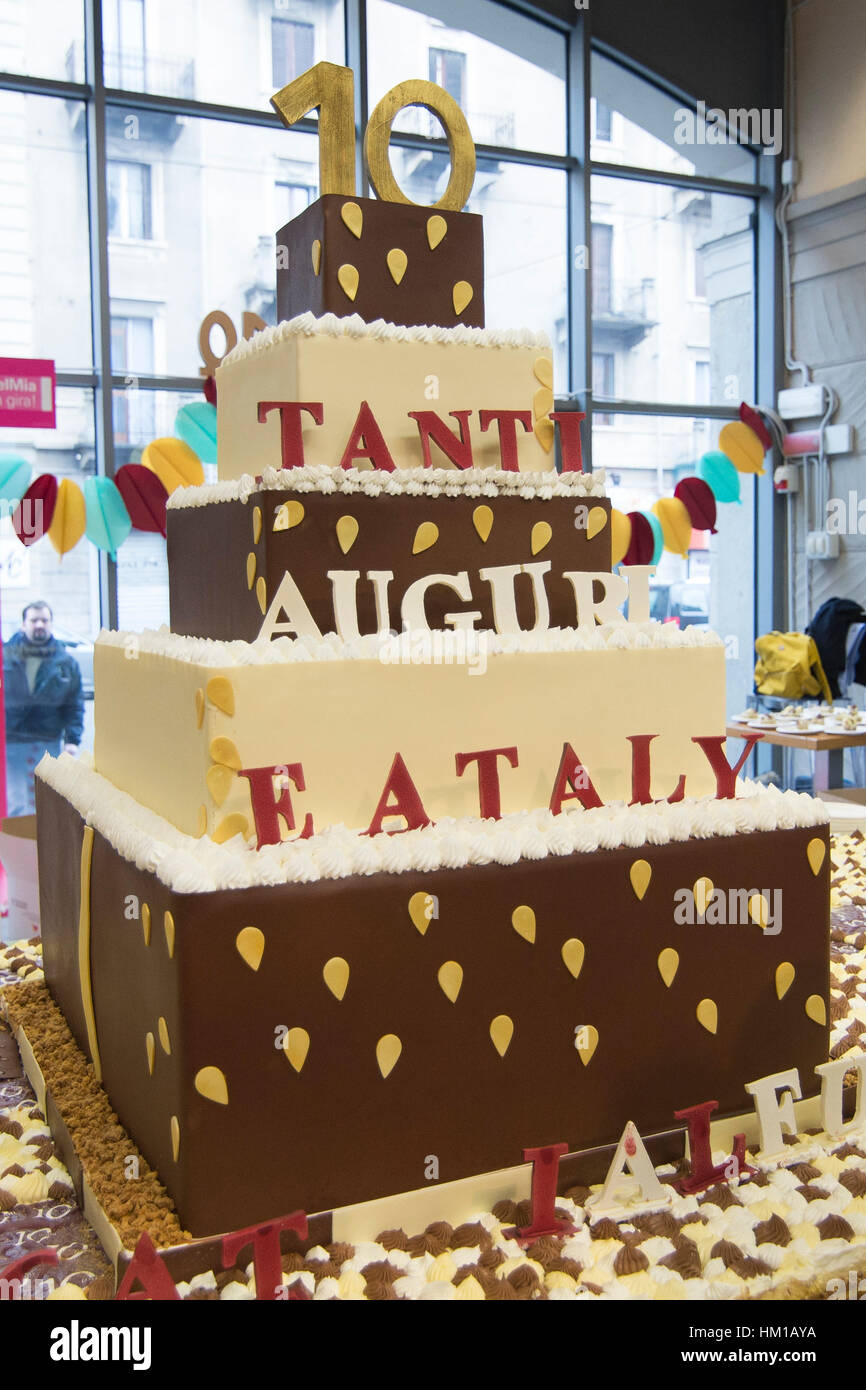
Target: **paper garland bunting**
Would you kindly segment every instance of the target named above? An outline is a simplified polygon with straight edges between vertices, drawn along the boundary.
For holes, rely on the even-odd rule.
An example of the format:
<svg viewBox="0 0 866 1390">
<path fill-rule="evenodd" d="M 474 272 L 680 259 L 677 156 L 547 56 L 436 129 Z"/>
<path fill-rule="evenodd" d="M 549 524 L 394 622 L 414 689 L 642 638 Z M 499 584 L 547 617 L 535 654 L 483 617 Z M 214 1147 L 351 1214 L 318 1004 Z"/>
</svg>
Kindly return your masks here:
<svg viewBox="0 0 866 1390">
<path fill-rule="evenodd" d="M 84 533 L 86 524 L 86 513 L 83 495 L 78 485 L 69 478 L 64 478 L 59 481 L 53 514 L 48 530 L 48 537 L 54 548 L 61 557 L 73 549 Z"/>
<path fill-rule="evenodd" d="M 163 484 L 157 476 L 141 464 L 129 463 L 119 469 L 114 480 L 128 512 L 133 528 L 146 532 L 156 532 L 166 536 L 166 505 L 168 494 Z"/>
<path fill-rule="evenodd" d="M 117 550 L 132 530 L 132 520 L 115 481 L 109 478 L 91 477 L 85 480 L 83 487 L 83 498 L 86 508 L 86 521 L 85 534 L 90 541 L 100 549 L 107 551 L 114 560 Z"/>
<path fill-rule="evenodd" d="M 740 503 L 740 473 L 764 474 L 763 458 L 774 441 L 758 411 L 744 402 L 739 407 L 739 420 L 730 422 L 721 429 L 718 448 L 703 454 L 698 465 L 698 476 L 685 477 L 676 484 L 673 497 L 659 499 L 650 512 L 633 511 L 625 515 L 612 508 L 612 565 L 656 565 L 664 549 L 685 557 L 688 553 L 692 530 L 716 532 L 717 503 Z"/>
<path fill-rule="evenodd" d="M 19 502 L 29 486 L 32 471 L 30 466 L 21 456 L 9 453 L 0 456 L 0 500 L 6 504 Z"/>
<path fill-rule="evenodd" d="M 216 464 L 217 458 L 217 413 L 214 405 L 206 401 L 189 403 L 179 409 L 175 418 L 175 433 L 200 459 L 203 463 Z"/>
<path fill-rule="evenodd" d="M 58 484 L 54 475 L 44 474 L 36 478 L 26 490 L 12 516 L 12 524 L 18 538 L 26 547 L 40 540 L 47 533 L 52 521 L 58 493 Z"/>
<path fill-rule="evenodd" d="M 204 463 L 216 463 L 216 389 L 212 377 L 204 382 L 205 401 L 182 406 L 175 419 L 176 438 L 154 439 L 142 452 L 142 462 L 123 465 L 112 479 L 100 476 L 85 477 L 81 486 L 74 479 L 42 474 L 31 483 L 32 467 L 20 454 L 0 452 L 0 503 L 16 504 L 12 517 L 13 528 L 22 545 L 31 546 L 46 535 L 61 556 L 71 551 L 83 536 L 113 558 L 132 530 L 166 535 L 166 501 L 175 488 L 204 483 Z"/>
</svg>

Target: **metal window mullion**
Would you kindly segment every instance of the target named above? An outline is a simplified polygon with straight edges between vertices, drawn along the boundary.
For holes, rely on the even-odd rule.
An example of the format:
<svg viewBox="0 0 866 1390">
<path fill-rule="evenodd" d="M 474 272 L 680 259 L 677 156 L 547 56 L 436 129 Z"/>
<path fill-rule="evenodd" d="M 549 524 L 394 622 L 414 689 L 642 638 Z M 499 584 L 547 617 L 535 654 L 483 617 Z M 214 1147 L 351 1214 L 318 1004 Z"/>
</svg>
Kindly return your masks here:
<svg viewBox="0 0 866 1390">
<path fill-rule="evenodd" d="M 689 174 L 597 161 L 592 161 L 590 168 L 590 174 L 606 177 L 663 185 L 755 199 L 767 191 L 760 182 L 752 183 L 717 178 L 696 174 Z"/>
<path fill-rule="evenodd" d="M 94 390 L 94 419 L 97 473 L 111 478 L 114 473 L 114 455 L 108 258 L 105 129 L 105 93 L 103 81 L 102 0 L 87 0 L 85 7 L 85 50 L 86 74 L 92 93 L 86 104 L 87 124 L 87 177 L 93 354 L 96 383 Z M 105 552 L 99 551 L 100 618 L 102 626 L 117 627 L 117 565 Z"/>
<path fill-rule="evenodd" d="M 345 48 L 347 66 L 353 71 L 355 78 L 354 88 L 356 145 L 356 179 L 359 196 L 370 197 L 369 182 L 363 156 L 363 137 L 369 113 L 367 46 L 367 11 L 366 0 L 344 0 Z"/>
<path fill-rule="evenodd" d="M 591 412 L 591 372 L 592 348 L 590 243 L 591 239 L 590 166 L 590 29 L 588 11 L 580 11 L 571 30 L 567 45 L 567 152 L 570 162 L 567 174 L 567 283 L 569 339 L 569 389 L 587 415 L 587 427 L 584 432 L 584 465 L 588 472 L 592 465 Z"/>
<path fill-rule="evenodd" d="M 780 258 L 777 253 L 776 204 L 779 194 L 780 160 L 766 152 L 761 158 L 761 180 L 767 187 L 757 207 L 754 255 L 755 390 L 758 401 L 775 406 L 776 393 L 783 374 L 783 350 L 781 328 L 782 287 Z M 793 625 L 797 615 L 785 614 L 786 564 L 793 564 L 793 556 L 786 554 L 785 516 L 782 508 L 792 506 L 790 498 L 781 505 L 775 498 L 771 466 L 765 476 L 756 478 L 754 543 L 754 619 L 756 635 L 780 629 L 787 621 Z M 756 753 L 758 771 L 782 771 L 782 750 L 759 746 Z"/>
</svg>

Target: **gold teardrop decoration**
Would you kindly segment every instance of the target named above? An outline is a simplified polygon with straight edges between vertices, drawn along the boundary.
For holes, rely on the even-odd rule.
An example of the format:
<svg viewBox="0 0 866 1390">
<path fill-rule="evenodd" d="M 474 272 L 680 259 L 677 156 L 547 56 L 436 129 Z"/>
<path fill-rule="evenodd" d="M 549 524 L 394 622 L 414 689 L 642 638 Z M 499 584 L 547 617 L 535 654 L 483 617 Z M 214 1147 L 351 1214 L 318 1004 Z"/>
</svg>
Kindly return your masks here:
<svg viewBox="0 0 866 1390">
<path fill-rule="evenodd" d="M 599 506 L 594 506 L 589 511 L 587 519 L 586 535 L 588 540 L 592 539 L 603 530 L 607 523 L 607 513 L 603 507 Z"/>
<path fill-rule="evenodd" d="M 822 839 L 814 838 L 807 844 L 807 859 L 813 875 L 817 876 L 823 865 L 826 853 L 826 844 Z"/>
<path fill-rule="evenodd" d="M 304 517 L 305 511 L 303 504 L 295 500 L 291 500 L 282 504 L 276 511 L 272 528 L 274 532 L 288 530 L 300 524 Z"/>
<path fill-rule="evenodd" d="M 262 511 L 260 506 L 256 505 L 253 510 L 253 540 L 254 544 L 258 544 L 262 531 Z"/>
<path fill-rule="evenodd" d="M 534 433 L 539 443 L 545 452 L 549 453 L 553 446 L 555 430 L 553 422 L 548 415 L 535 421 L 534 428 Z"/>
<path fill-rule="evenodd" d="M 535 393 L 533 400 L 533 411 L 536 418 L 540 418 L 549 415 L 553 408 L 554 404 L 554 398 L 553 393 L 548 387 L 540 387 Z"/>
<path fill-rule="evenodd" d="M 169 1034 L 167 1024 L 163 1016 L 158 1019 L 158 1026 L 157 1030 L 160 1043 L 164 1051 L 167 1055 L 171 1055 L 171 1047 Z"/>
<path fill-rule="evenodd" d="M 242 762 L 236 746 L 232 740 L 223 736 L 212 739 L 209 748 L 209 754 L 212 761 L 237 771 L 242 768 Z"/>
<path fill-rule="evenodd" d="M 222 844 L 239 835 L 246 839 L 248 832 L 248 819 L 242 814 L 235 813 L 227 816 L 221 820 L 214 830 L 212 837 L 213 843 Z"/>
<path fill-rule="evenodd" d="M 346 296 L 353 302 L 356 298 L 360 277 L 357 268 L 347 263 L 340 266 L 337 272 L 337 279 Z"/>
<path fill-rule="evenodd" d="M 693 886 L 693 894 L 696 907 L 699 915 L 703 916 L 714 892 L 714 885 L 708 877 L 704 876 L 697 879 Z"/>
<path fill-rule="evenodd" d="M 199 805 L 197 827 L 197 837 L 200 838 L 206 834 L 208 821 L 208 813 L 206 805 Z"/>
<path fill-rule="evenodd" d="M 172 912 L 167 909 L 164 913 L 164 931 L 169 958 L 173 959 L 176 933 L 175 923 Z"/>
<path fill-rule="evenodd" d="M 460 316 L 472 300 L 474 293 L 472 286 L 468 282 L 460 280 L 454 285 L 452 293 L 452 299 L 455 313 Z"/>
<path fill-rule="evenodd" d="M 208 770 L 206 776 L 207 787 L 214 804 L 218 807 L 222 806 L 230 793 L 236 774 L 232 769 L 215 763 Z"/>
<path fill-rule="evenodd" d="M 718 1019 L 718 1011 L 716 1003 L 712 999 L 704 998 L 699 1003 L 696 1010 L 696 1015 L 699 1023 L 709 1032 L 713 1034 L 717 1033 Z"/>
<path fill-rule="evenodd" d="M 265 935 L 258 927 L 248 926 L 240 930 L 235 939 L 235 947 L 247 966 L 255 972 L 259 968 L 265 947 Z"/>
<path fill-rule="evenodd" d="M 540 357 L 535 360 L 533 367 L 533 373 L 538 381 L 545 387 L 552 390 L 553 386 L 553 364 L 551 358 Z"/>
<path fill-rule="evenodd" d="M 422 936 L 426 934 L 432 915 L 432 910 L 433 901 L 431 896 L 422 890 L 413 894 L 409 899 L 408 908 L 410 918 L 418 931 Z"/>
<path fill-rule="evenodd" d="M 496 1017 L 492 1020 L 489 1031 L 492 1042 L 500 1057 L 504 1057 L 508 1050 L 512 1040 L 514 1031 L 514 1025 L 512 1019 L 508 1016 L 503 1014 Z"/>
<path fill-rule="evenodd" d="M 405 252 L 399 248 L 394 248 L 388 252 L 386 259 L 389 271 L 394 282 L 399 285 L 404 277 L 408 264 L 408 258 Z"/>
<path fill-rule="evenodd" d="M 805 1006 L 805 1011 L 808 1017 L 821 1026 L 826 1026 L 826 1005 L 824 999 L 819 994 L 812 994 L 807 1000 Z"/>
<path fill-rule="evenodd" d="M 432 251 L 439 245 L 446 235 L 448 229 L 446 219 L 437 213 L 428 218 L 426 226 L 428 243 Z"/>
<path fill-rule="evenodd" d="M 336 534 L 339 546 L 344 555 L 348 553 L 355 541 L 359 532 L 359 524 L 353 516 L 346 515 L 339 518 L 336 524 Z"/>
<path fill-rule="evenodd" d="M 387 1078 L 398 1061 L 402 1051 L 402 1044 L 400 1038 L 393 1034 L 386 1034 L 379 1039 L 376 1048 L 376 1058 L 382 1077 Z"/>
<path fill-rule="evenodd" d="M 338 1001 L 342 1001 L 346 992 L 350 974 L 350 968 L 348 962 L 343 957 L 333 957 L 327 961 L 323 969 L 323 976 L 326 986 Z"/>
<path fill-rule="evenodd" d="M 439 536 L 438 526 L 433 522 L 428 521 L 420 523 L 413 539 L 412 554 L 418 554 L 424 552 L 436 544 Z"/>
<path fill-rule="evenodd" d="M 536 937 L 536 917 L 532 908 L 522 904 L 514 910 L 511 917 L 512 925 L 517 933 L 530 944 L 534 944 Z"/>
<path fill-rule="evenodd" d="M 464 972 L 460 964 L 454 961 L 447 961 L 438 969 L 437 978 L 443 992 L 452 1003 L 456 1002 L 462 985 Z"/>
<path fill-rule="evenodd" d="M 177 1162 L 179 1156 L 180 1142 L 180 1130 L 178 1117 L 172 1114 L 170 1122 L 170 1130 L 173 1161 Z"/>
<path fill-rule="evenodd" d="M 234 691 L 231 683 L 226 677 L 213 677 L 207 682 L 206 689 L 207 700 L 230 717 L 235 714 L 235 700 Z"/>
<path fill-rule="evenodd" d="M 247 588 L 251 590 L 255 581 L 257 565 L 257 558 L 255 552 L 250 551 L 247 557 L 246 568 Z"/>
<path fill-rule="evenodd" d="M 781 1001 L 789 989 L 795 978 L 795 967 L 791 963 L 786 961 L 779 964 L 776 969 L 775 974 L 775 983 L 777 998 Z"/>
<path fill-rule="evenodd" d="M 645 859 L 637 859 L 631 866 L 629 872 L 629 878 L 634 892 L 639 901 L 643 899 L 649 886 L 652 876 L 652 870 L 650 865 Z"/>
<path fill-rule="evenodd" d="M 562 959 L 572 977 L 578 979 L 584 962 L 585 954 L 584 942 L 577 938 L 572 938 L 563 943 L 561 950 Z"/>
<path fill-rule="evenodd" d="M 668 947 L 662 950 L 659 954 L 657 961 L 659 972 L 666 987 L 670 988 L 678 970 L 679 960 L 679 953 L 673 948 Z"/>
<path fill-rule="evenodd" d="M 149 946 L 151 938 L 151 912 L 148 904 L 144 902 L 141 908 L 141 919 L 144 942 L 145 946 Z"/>
<path fill-rule="evenodd" d="M 256 580 L 256 595 L 260 610 L 264 616 L 267 610 L 267 594 L 266 581 L 262 575 Z"/>
<path fill-rule="evenodd" d="M 582 1025 L 577 1031 L 577 1050 L 584 1067 L 588 1066 L 597 1049 L 599 1038 L 598 1030 L 592 1025 Z"/>
<path fill-rule="evenodd" d="M 155 1062 L 155 1040 L 152 1033 L 148 1032 L 145 1039 L 147 1062 L 149 1075 L 153 1074 Z"/>
<path fill-rule="evenodd" d="M 319 276 L 321 268 L 322 248 L 322 242 L 318 239 L 314 239 L 311 248 L 311 261 L 315 276 Z"/>
<path fill-rule="evenodd" d="M 202 727 L 205 710 L 205 697 L 204 690 L 199 688 L 195 692 L 196 727 L 199 729 Z"/>
<path fill-rule="evenodd" d="M 198 1071 L 194 1079 L 195 1090 L 205 1098 L 219 1104 L 228 1105 L 229 1101 L 228 1090 L 226 1078 L 222 1070 L 214 1066 L 206 1066 Z"/>
<path fill-rule="evenodd" d="M 361 238 L 363 227 L 363 213 L 361 207 L 353 201 L 348 201 L 341 206 L 341 217 L 344 223 L 357 238 Z"/>
<path fill-rule="evenodd" d="M 769 915 L 769 906 L 766 898 L 763 894 L 755 892 L 751 895 L 748 901 L 748 907 L 749 915 L 752 921 L 763 929 L 766 928 Z"/>
<path fill-rule="evenodd" d="M 494 514 L 491 508 L 485 504 L 481 504 L 474 509 L 472 516 L 473 525 L 483 544 L 487 541 L 492 529 L 494 518 Z"/>
<path fill-rule="evenodd" d="M 545 521 L 540 521 L 533 524 L 531 535 L 531 554 L 536 555 L 548 545 L 552 537 L 552 529 L 549 523 Z"/>
<path fill-rule="evenodd" d="M 289 1030 L 283 1041 L 283 1049 L 288 1060 L 295 1071 L 299 1074 L 305 1063 L 310 1048 L 310 1035 L 306 1030 L 300 1027 L 294 1027 Z"/>
</svg>

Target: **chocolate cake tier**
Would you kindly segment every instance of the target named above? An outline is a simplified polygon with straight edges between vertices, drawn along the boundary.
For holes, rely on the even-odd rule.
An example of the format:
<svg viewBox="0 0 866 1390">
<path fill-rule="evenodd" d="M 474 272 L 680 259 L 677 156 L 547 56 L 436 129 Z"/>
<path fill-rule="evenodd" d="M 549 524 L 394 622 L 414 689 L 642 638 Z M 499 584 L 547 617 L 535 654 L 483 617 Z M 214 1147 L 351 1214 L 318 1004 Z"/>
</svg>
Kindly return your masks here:
<svg viewBox="0 0 866 1390">
<path fill-rule="evenodd" d="M 484 264 L 482 219 L 479 215 L 359 197 L 354 199 L 327 193 L 277 232 L 277 314 L 280 321 L 310 311 L 319 316 L 329 312 L 342 316 L 357 312 L 367 323 L 381 318 L 397 325 L 484 326 Z"/>
<path fill-rule="evenodd" d="M 428 627 L 442 630 L 447 614 L 473 611 L 477 629 L 497 630 L 492 587 L 479 572 L 501 566 L 534 566 L 550 612 L 540 614 L 531 571 L 516 574 L 513 587 L 519 628 L 576 626 L 576 594 L 566 572 L 611 571 L 610 501 L 583 491 L 543 498 L 535 487 L 528 498 L 519 494 L 494 496 L 390 495 L 263 488 L 242 499 L 170 507 L 167 513 L 171 627 L 176 634 L 253 642 L 261 630 L 264 615 L 285 574 L 291 574 L 321 635 L 337 630 L 332 572 L 353 572 L 358 632 L 362 635 L 403 628 L 403 600 L 410 586 L 430 575 L 454 579 L 464 571 L 472 597 L 465 601 L 445 582 L 431 583 L 422 601 Z M 375 586 L 369 574 L 390 571 L 385 614 L 378 615 Z"/>
<path fill-rule="evenodd" d="M 572 1150 L 615 1141 L 627 1116 L 646 1133 L 670 1127 L 674 1111 L 712 1098 L 729 1114 L 745 1107 L 744 1083 L 796 1065 L 806 1094 L 818 1089 L 812 1069 L 827 1058 L 828 1030 L 814 1004 L 828 999 L 828 835 L 824 826 L 769 831 L 534 859 L 202 892 L 172 888 L 119 854 L 58 791 L 37 783 L 42 855 L 40 874 L 46 980 L 81 1046 L 93 1057 L 118 1115 L 173 1197 L 183 1224 L 196 1235 L 235 1229 L 300 1207 L 313 1212 L 515 1164 L 525 1147 L 566 1141 Z M 776 935 L 754 925 L 677 925 L 674 894 L 704 877 L 718 888 L 782 892 L 784 918 Z M 172 848 L 155 840 L 149 850 L 117 821 L 130 854 L 171 878 Z M 793 967 L 793 981 L 779 997 L 777 968 Z"/>
</svg>

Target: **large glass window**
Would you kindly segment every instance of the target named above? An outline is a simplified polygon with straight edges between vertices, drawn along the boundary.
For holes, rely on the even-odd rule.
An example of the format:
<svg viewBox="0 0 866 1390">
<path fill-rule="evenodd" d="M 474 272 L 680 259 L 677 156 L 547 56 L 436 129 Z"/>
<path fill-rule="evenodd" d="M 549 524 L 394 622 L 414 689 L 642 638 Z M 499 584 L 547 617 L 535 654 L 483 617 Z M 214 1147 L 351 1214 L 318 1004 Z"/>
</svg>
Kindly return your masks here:
<svg viewBox="0 0 866 1390">
<path fill-rule="evenodd" d="M 606 469 L 614 505 L 625 511 L 648 509 L 698 466 L 742 400 L 754 400 L 756 373 L 756 228 L 759 212 L 755 149 L 709 136 L 696 111 L 607 53 L 592 53 L 590 92 L 567 90 L 567 74 L 582 72 L 583 29 L 543 22 L 496 0 L 369 0 L 359 6 L 324 0 L 101 0 L 0 0 L 0 355 L 54 358 L 58 369 L 58 430 L 0 434 L 0 451 L 18 450 L 35 470 L 75 479 L 137 461 L 152 438 L 173 433 L 177 408 L 201 397 L 199 327 L 212 309 L 228 314 L 240 336 L 246 314 L 275 321 L 275 233 L 318 196 L 320 162 L 314 115 L 289 132 L 271 111 L 270 96 L 315 63 L 364 53 L 367 73 L 356 73 L 358 151 L 369 111 L 395 84 L 414 77 L 442 85 L 463 108 L 479 152 L 469 209 L 485 217 L 486 317 L 489 327 L 542 329 L 552 341 L 557 395 L 571 382 L 587 423 L 595 467 Z M 61 561 L 48 541 L 22 548 L 6 517 L 0 531 L 4 636 L 20 623 L 20 604 L 38 596 L 56 603 L 58 625 L 85 648 L 98 629 L 107 594 L 123 626 L 154 626 L 169 620 L 165 545 L 160 536 L 134 533 L 120 549 L 116 570 L 85 540 Z M 655 609 L 669 621 L 713 623 L 729 640 L 732 704 L 746 702 L 751 664 L 755 482 L 742 477 L 742 508 L 721 507 L 717 536 L 694 533 L 687 558 L 663 556 L 655 584 Z M 436 203 L 448 182 L 448 152 L 441 123 L 423 108 L 408 107 L 394 121 L 390 155 L 400 187 L 419 204 Z M 85 18 L 102 16 L 104 94 L 85 65 Z M 566 117 L 590 97 L 589 163 Z M 96 427 L 97 385 L 109 400 L 109 439 Z M 104 169 L 87 159 L 89 131 L 104 141 Z M 585 209 L 589 244 L 580 244 Z"/>
<path fill-rule="evenodd" d="M 430 4 L 398 4 L 385 0 L 371 0 L 368 4 L 368 71 L 372 106 L 397 82 L 410 78 L 429 79 L 449 90 L 462 107 L 476 144 L 566 154 L 565 40 L 559 33 L 488 0 L 430 0 Z M 410 107 L 395 119 L 393 130 L 441 138 L 439 123 L 422 109 Z"/>
<path fill-rule="evenodd" d="M 275 312 L 275 232 L 318 194 L 318 142 L 315 135 L 243 124 L 154 113 L 141 118 L 132 141 L 126 136 L 132 107 L 108 111 L 108 150 L 134 148 L 142 163 L 110 162 L 123 175 L 127 191 L 141 187 L 128 180 L 131 169 L 147 169 L 153 196 L 152 237 L 112 236 L 109 241 L 109 274 L 112 319 L 130 326 L 112 337 L 113 372 L 193 377 L 198 370 L 198 329 L 205 316 L 213 309 L 224 309 L 238 325 L 245 310 L 273 323 Z M 141 212 L 142 202 L 130 196 L 122 215 L 130 220 Z"/>
<path fill-rule="evenodd" d="M 86 370 L 92 362 L 91 301 L 88 241 L 88 203 L 83 102 L 66 101 L 9 90 L 0 90 L 0 343 L 0 356 L 54 358 L 60 370 Z"/>
<path fill-rule="evenodd" d="M 108 88 L 151 93 L 181 100 L 196 100 L 249 109 L 268 109 L 273 92 L 319 61 L 344 62 L 344 20 L 342 0 L 262 0 L 258 3 L 229 0 L 111 0 L 104 0 L 104 81 Z"/>
</svg>

